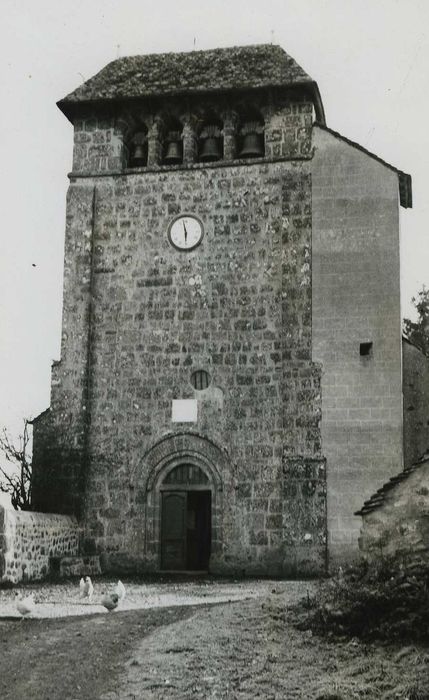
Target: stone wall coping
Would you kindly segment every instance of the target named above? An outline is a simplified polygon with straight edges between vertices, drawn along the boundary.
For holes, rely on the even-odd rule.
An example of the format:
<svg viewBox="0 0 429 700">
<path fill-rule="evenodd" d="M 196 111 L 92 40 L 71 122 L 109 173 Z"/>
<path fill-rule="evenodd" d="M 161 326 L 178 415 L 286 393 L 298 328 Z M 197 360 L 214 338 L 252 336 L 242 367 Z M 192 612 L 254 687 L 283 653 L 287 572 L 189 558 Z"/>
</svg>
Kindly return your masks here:
<svg viewBox="0 0 429 700">
<path fill-rule="evenodd" d="M 78 522 L 75 516 L 59 514 L 34 512 L 32 511 L 16 511 L 13 509 L 5 509 L 6 517 L 8 522 L 15 521 L 18 523 L 39 523 L 47 524 L 51 523 L 53 525 L 63 524 L 68 527 L 79 527 Z M 2 507 L 0 506 L 0 511 Z"/>
</svg>

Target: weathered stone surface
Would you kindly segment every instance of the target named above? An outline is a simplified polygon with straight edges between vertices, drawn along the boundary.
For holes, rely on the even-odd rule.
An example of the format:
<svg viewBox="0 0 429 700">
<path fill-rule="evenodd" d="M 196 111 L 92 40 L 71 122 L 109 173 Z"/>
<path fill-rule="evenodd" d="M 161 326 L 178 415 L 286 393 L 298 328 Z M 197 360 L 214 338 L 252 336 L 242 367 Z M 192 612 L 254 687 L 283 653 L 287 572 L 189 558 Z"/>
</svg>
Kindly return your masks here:
<svg viewBox="0 0 429 700">
<path fill-rule="evenodd" d="M 384 493 L 380 505 L 362 516 L 362 524 L 359 542 L 360 548 L 365 557 L 371 560 L 377 560 L 382 555 L 403 557 L 409 559 L 411 555 L 416 555 L 423 561 L 429 564 L 429 459 L 427 459 L 415 467 L 406 477 Z"/>
<path fill-rule="evenodd" d="M 95 555 L 96 556 L 78 556 L 56 557 L 52 557 L 50 561 L 50 572 L 60 578 L 90 576 L 100 575 L 102 572 L 100 561 L 100 557 Z"/>
<path fill-rule="evenodd" d="M 79 529 L 76 518 L 62 515 L 28 512 L 9 510 L 0 506 L 0 581 L 15 582 L 42 579 L 50 573 L 50 558 L 65 555 L 73 556 L 78 553 L 79 537 Z"/>
<path fill-rule="evenodd" d="M 308 171 L 286 161 L 282 163 L 241 163 L 228 167 L 191 167 L 118 176 L 76 178 L 69 186 L 66 240 L 62 358 L 53 369 L 51 410 L 35 424 L 36 476 L 48 472 L 38 464 L 53 465 L 61 492 L 55 507 L 75 511 L 81 500 L 86 552 L 108 552 L 111 563 L 132 560 L 135 567 L 153 567 L 159 556 L 159 496 L 146 489 L 158 465 L 178 454 L 195 460 L 201 454 L 203 470 L 212 468 L 212 568 L 217 571 L 245 569 L 248 573 L 281 572 L 284 561 L 281 512 L 268 511 L 267 477 L 270 473 L 270 501 L 282 501 L 282 457 L 286 440 L 288 453 L 313 457 L 320 454 L 320 368 L 311 363 L 311 179 Z M 195 212 L 205 224 L 203 244 L 188 254 L 173 249 L 167 239 L 168 225 L 176 211 Z M 299 104 L 279 108 L 267 126 L 268 142 L 279 146 L 279 156 L 291 118 L 297 130 L 308 112 Z M 198 420 L 184 431 L 182 425 L 171 422 L 172 400 L 194 398 L 198 403 Z M 197 369 L 209 371 L 211 385 L 201 393 L 192 388 L 189 376 Z M 35 502 L 52 509 L 42 478 L 35 477 Z M 76 133 L 96 135 L 101 126 L 88 130 L 83 122 Z M 163 436 L 177 432 L 170 442 L 162 441 Z"/>
</svg>

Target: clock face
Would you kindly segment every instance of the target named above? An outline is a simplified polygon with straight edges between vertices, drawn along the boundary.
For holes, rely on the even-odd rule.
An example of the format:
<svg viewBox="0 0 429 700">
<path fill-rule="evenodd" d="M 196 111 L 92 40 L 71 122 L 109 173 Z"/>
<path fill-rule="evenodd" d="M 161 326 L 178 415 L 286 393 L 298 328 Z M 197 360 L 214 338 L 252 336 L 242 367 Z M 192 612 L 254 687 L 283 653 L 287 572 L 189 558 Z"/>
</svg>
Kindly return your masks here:
<svg viewBox="0 0 429 700">
<path fill-rule="evenodd" d="M 204 233 L 202 223 L 198 218 L 192 215 L 180 215 L 171 222 L 168 231 L 168 237 L 171 243 L 178 249 L 187 251 L 193 249 L 201 242 Z"/>
</svg>

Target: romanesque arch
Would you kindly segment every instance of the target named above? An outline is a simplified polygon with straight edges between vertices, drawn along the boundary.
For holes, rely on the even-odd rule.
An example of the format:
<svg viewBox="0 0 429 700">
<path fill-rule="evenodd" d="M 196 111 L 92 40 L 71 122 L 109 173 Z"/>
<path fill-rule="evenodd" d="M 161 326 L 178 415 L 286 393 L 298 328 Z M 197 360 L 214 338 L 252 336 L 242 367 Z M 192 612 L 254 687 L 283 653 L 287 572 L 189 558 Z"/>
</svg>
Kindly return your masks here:
<svg viewBox="0 0 429 700">
<path fill-rule="evenodd" d="M 222 495 L 223 475 L 230 465 L 227 452 L 210 439 L 196 433 L 184 432 L 166 435 L 151 447 L 143 456 L 140 473 L 146 475 L 145 490 L 146 507 L 145 512 L 146 547 L 148 557 L 157 559 L 159 568 L 161 568 L 162 503 L 167 491 L 175 491 L 170 474 L 180 474 L 181 483 L 177 488 L 183 491 L 193 492 L 203 490 L 210 493 L 211 541 L 211 553 L 214 558 L 220 553 L 222 542 Z M 189 475 L 189 482 L 185 484 L 186 474 L 194 474 L 194 481 Z"/>
</svg>

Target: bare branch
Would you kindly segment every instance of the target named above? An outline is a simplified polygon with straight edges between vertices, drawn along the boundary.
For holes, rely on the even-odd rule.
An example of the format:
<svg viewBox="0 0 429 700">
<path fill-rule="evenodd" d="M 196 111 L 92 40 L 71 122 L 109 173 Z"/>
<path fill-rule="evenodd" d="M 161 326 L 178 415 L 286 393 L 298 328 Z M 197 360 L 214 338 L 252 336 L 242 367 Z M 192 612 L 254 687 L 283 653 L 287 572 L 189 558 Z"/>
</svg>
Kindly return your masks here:
<svg viewBox="0 0 429 700">
<path fill-rule="evenodd" d="M 0 437 L 0 449 L 6 461 L 14 465 L 14 470 L 10 473 L 0 466 L 0 491 L 9 495 L 11 499 L 12 506 L 16 509 L 27 510 L 31 510 L 31 487 L 32 467 L 31 462 L 27 457 L 28 448 L 30 440 L 28 429 L 28 420 L 24 418 L 24 425 L 23 434 L 19 436 L 19 447 L 15 446 L 4 428 Z"/>
</svg>

